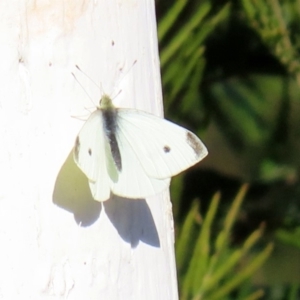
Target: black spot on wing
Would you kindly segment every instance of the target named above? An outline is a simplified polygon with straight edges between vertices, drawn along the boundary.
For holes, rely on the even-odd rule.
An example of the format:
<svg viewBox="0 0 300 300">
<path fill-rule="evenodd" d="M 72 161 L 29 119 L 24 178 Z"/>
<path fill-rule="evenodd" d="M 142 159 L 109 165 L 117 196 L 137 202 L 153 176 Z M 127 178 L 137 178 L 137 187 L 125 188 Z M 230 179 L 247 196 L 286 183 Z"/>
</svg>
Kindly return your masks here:
<svg viewBox="0 0 300 300">
<path fill-rule="evenodd" d="M 200 143 L 198 138 L 192 133 L 188 131 L 187 130 L 186 137 L 187 142 L 189 145 L 194 151 L 197 157 L 199 157 L 201 154 L 203 150 L 202 144 Z"/>
<path fill-rule="evenodd" d="M 170 146 L 166 145 L 163 147 L 163 149 L 165 153 L 169 153 L 171 150 Z"/>
<path fill-rule="evenodd" d="M 74 151 L 74 156 L 76 161 L 78 161 L 79 154 L 80 148 L 80 141 L 78 135 L 75 142 Z"/>
<path fill-rule="evenodd" d="M 88 150 L 88 153 L 91 157 L 92 153 L 92 149 L 90 147 Z"/>
</svg>

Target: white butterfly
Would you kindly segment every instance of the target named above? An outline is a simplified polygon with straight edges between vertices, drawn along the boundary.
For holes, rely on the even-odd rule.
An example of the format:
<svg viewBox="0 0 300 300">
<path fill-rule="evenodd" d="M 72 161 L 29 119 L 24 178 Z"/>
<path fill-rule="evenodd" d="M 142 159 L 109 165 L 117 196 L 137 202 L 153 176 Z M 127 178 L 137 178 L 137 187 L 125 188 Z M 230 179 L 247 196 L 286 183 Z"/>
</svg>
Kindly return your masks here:
<svg viewBox="0 0 300 300">
<path fill-rule="evenodd" d="M 100 101 L 100 106 L 90 116 L 77 136 L 74 152 L 74 160 L 88 178 L 91 191 L 95 200 L 104 201 L 110 198 L 111 192 L 116 195 L 128 198 L 145 198 L 156 194 L 166 189 L 170 183 L 170 178 L 197 163 L 207 155 L 207 149 L 197 136 L 186 129 L 164 119 L 143 111 L 133 109 L 117 108 L 113 106 L 112 100 L 105 94 Z"/>
</svg>

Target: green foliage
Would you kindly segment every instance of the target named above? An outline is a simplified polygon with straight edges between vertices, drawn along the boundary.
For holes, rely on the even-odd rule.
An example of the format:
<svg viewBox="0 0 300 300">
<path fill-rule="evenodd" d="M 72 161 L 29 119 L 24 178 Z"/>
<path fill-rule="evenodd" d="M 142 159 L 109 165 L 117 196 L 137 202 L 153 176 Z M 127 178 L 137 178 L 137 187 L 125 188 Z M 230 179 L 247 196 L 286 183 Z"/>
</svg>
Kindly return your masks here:
<svg viewBox="0 0 300 300">
<path fill-rule="evenodd" d="M 181 113 L 188 113 L 193 109 L 195 118 L 202 115 L 201 109 L 194 111 L 199 106 L 197 99 L 199 95 L 199 83 L 202 78 L 205 65 L 204 52 L 204 41 L 215 28 L 219 24 L 226 19 L 229 13 L 229 5 L 226 5 L 222 8 L 214 15 L 210 15 L 212 8 L 211 1 L 202 1 L 191 11 L 187 9 L 187 4 L 191 2 L 184 0 L 178 0 L 158 24 L 158 32 L 159 42 L 161 46 L 160 57 L 163 76 L 162 78 L 163 86 L 166 102 L 164 107 L 168 110 L 172 105 L 174 109 L 180 109 Z M 179 18 L 184 18 L 185 22 L 178 23 Z M 178 104 L 175 103 L 180 94 L 181 98 Z"/>
<path fill-rule="evenodd" d="M 288 294 L 288 300 L 296 300 L 300 299 L 298 297 L 298 293 L 300 289 L 300 284 L 298 283 L 299 284 L 295 283 L 297 284 L 292 284 L 289 289 Z"/>
<path fill-rule="evenodd" d="M 203 137 L 203 131 L 205 127 L 204 143 L 208 146 L 209 155 L 204 163 L 206 168 L 217 171 L 223 175 L 229 174 L 233 178 L 250 181 L 252 186 L 261 184 L 270 187 L 267 194 L 257 194 L 252 201 L 246 203 L 245 210 L 255 207 L 255 212 L 260 212 L 259 207 L 273 216 L 274 223 L 267 223 L 268 237 L 284 244 L 299 248 L 300 188 L 299 190 L 300 150 L 300 56 L 300 0 L 244 0 L 240 1 L 226 0 L 191 0 L 161 1 L 157 0 L 158 12 L 168 9 L 158 20 L 158 33 L 160 46 L 162 78 L 166 116 L 191 129 Z M 196 203 L 186 217 L 180 231 L 176 249 L 179 281 L 182 299 L 243 299 L 258 299 L 262 294 L 261 290 L 254 292 L 247 272 L 253 271 L 249 266 L 257 267 L 253 261 L 266 258 L 270 250 L 270 245 L 254 257 L 252 261 L 243 268 L 238 265 L 250 253 L 262 233 L 262 227 L 251 234 L 240 249 L 229 247 L 230 226 L 216 237 L 214 236 L 215 216 L 216 210 L 222 216 L 226 214 L 223 205 L 218 206 L 219 196 L 215 196 L 206 217 L 202 221 Z M 288 281 L 282 276 L 278 284 L 271 287 L 268 278 L 264 278 L 262 284 L 268 285 L 265 299 L 280 300 L 285 299 L 294 300 L 299 299 L 299 272 L 291 275 L 298 282 Z M 180 176 L 173 180 L 171 192 L 176 217 L 180 207 L 184 206 L 184 176 Z M 234 298 L 229 296 L 232 290 L 237 291 Z M 282 257 L 279 264 L 283 264 L 286 258 Z M 196 184 L 202 179 L 197 179 L 192 181 Z M 202 194 L 197 196 L 202 200 Z M 254 221 L 249 217 L 249 223 Z"/>
<path fill-rule="evenodd" d="M 299 1 L 289 0 L 285 1 L 273 0 L 262 1 L 252 0 L 243 0 L 242 3 L 245 12 L 249 22 L 254 30 L 258 33 L 271 52 L 278 58 L 283 65 L 287 68 L 288 72 L 296 77 L 298 84 L 300 84 L 300 40 L 299 29 L 300 5 Z"/>
<path fill-rule="evenodd" d="M 300 93 L 298 85 L 292 80 L 287 79 L 277 75 L 250 75 L 245 78 L 233 78 L 214 83 L 210 87 L 206 88 L 206 94 L 209 98 L 212 112 L 212 120 L 218 127 L 227 140 L 233 152 L 241 155 L 246 163 L 247 168 L 244 169 L 246 177 L 257 180 L 274 180 L 284 178 L 295 173 L 295 161 L 299 166 L 298 152 L 294 146 L 300 135 L 298 128 L 298 117 L 291 115 L 291 111 L 300 113 L 299 105 Z M 288 130 L 293 135 L 287 135 Z M 274 172 L 277 168 L 276 177 Z"/>
<path fill-rule="evenodd" d="M 246 193 L 247 187 L 243 186 L 234 200 L 224 220 L 223 228 L 216 237 L 213 237 L 213 223 L 217 210 L 221 195 L 217 193 L 213 198 L 209 209 L 204 219 L 198 214 L 198 207 L 194 204 L 185 221 L 178 237 L 176 251 L 178 274 L 180 285 L 180 299 L 191 299 L 195 300 L 202 299 L 207 299 L 211 300 L 218 299 L 230 299 L 230 293 L 239 289 L 242 284 L 247 281 L 269 256 L 273 248 L 272 244 L 267 245 L 260 253 L 254 255 L 246 265 L 240 266 L 241 261 L 245 258 L 257 243 L 263 233 L 263 228 L 260 228 L 253 232 L 245 241 L 242 247 L 235 249 L 230 245 L 231 231 L 238 214 L 240 207 Z M 242 296 L 237 299 L 258 299 L 262 295 L 262 291 L 256 291 Z"/>
<path fill-rule="evenodd" d="M 292 230 L 280 229 L 276 232 L 276 238 L 283 243 L 291 245 L 300 249 L 300 227 L 298 227 Z"/>
</svg>

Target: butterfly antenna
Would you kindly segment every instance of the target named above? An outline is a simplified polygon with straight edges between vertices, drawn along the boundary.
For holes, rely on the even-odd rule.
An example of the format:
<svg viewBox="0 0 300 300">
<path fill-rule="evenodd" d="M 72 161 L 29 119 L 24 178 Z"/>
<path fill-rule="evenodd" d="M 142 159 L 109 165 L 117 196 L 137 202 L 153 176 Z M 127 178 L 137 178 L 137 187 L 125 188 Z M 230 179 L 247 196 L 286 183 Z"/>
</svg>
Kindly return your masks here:
<svg viewBox="0 0 300 300">
<path fill-rule="evenodd" d="M 125 74 L 124 75 L 123 79 L 125 76 L 126 76 L 135 65 L 137 62 L 137 60 L 134 60 L 132 64 Z M 120 68 L 119 71 L 122 72 L 123 70 L 123 68 Z"/>
<path fill-rule="evenodd" d="M 71 73 L 76 81 L 80 86 L 83 90 L 87 96 L 93 104 L 94 106 L 94 102 L 90 95 L 89 95 L 83 86 L 79 81 L 73 72 L 71 72 Z"/>
<path fill-rule="evenodd" d="M 116 95 L 112 97 L 112 101 L 113 100 L 123 91 L 121 90 L 120 89 Z"/>
<path fill-rule="evenodd" d="M 76 68 L 90 80 L 99 90 L 100 88 L 96 82 L 88 75 L 82 70 L 80 69 L 78 65 L 75 65 Z"/>
<path fill-rule="evenodd" d="M 119 70 L 123 76 L 119 79 L 117 81 L 114 85 L 113 92 L 112 94 L 114 94 L 114 92 L 118 86 L 119 86 L 121 81 L 127 76 L 130 71 L 135 65 L 137 62 L 137 60 L 134 60 L 134 61 L 128 70 L 124 73 L 123 72 L 122 74 L 123 70 L 122 66 Z M 119 90 L 117 94 L 112 98 L 116 98 L 121 92 L 121 90 Z"/>
</svg>

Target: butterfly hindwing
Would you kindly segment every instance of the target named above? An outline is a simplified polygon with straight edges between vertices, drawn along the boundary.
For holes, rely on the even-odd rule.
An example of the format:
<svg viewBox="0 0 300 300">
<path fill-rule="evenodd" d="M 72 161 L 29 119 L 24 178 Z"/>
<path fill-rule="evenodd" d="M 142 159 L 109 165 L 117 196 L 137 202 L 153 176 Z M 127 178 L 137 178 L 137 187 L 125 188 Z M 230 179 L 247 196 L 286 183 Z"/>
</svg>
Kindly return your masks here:
<svg viewBox="0 0 300 300">
<path fill-rule="evenodd" d="M 158 179 L 148 176 L 143 167 L 139 159 L 134 150 L 135 145 L 131 145 L 128 140 L 126 135 L 124 135 L 122 130 L 118 130 L 116 134 L 117 141 L 121 152 L 122 168 L 118 175 L 118 181 L 111 181 L 111 189 L 113 193 L 117 195 L 136 199 L 139 198 L 145 198 L 156 194 L 164 190 L 169 186 L 170 182 L 170 178 L 162 179 Z"/>
<path fill-rule="evenodd" d="M 105 140 L 102 122 L 102 114 L 101 110 L 96 110 L 89 118 L 84 125 L 78 135 L 76 141 L 74 151 L 74 159 L 77 164 L 84 173 L 88 177 L 90 186 L 93 196 L 96 200 L 103 201 L 108 199 L 110 194 L 110 181 L 107 169 L 107 160 L 108 160 L 105 149 L 106 142 Z"/>
</svg>

